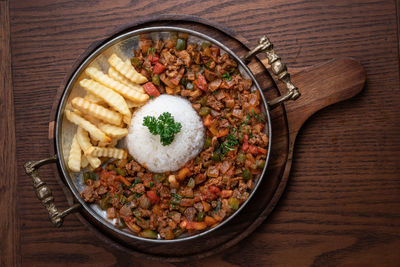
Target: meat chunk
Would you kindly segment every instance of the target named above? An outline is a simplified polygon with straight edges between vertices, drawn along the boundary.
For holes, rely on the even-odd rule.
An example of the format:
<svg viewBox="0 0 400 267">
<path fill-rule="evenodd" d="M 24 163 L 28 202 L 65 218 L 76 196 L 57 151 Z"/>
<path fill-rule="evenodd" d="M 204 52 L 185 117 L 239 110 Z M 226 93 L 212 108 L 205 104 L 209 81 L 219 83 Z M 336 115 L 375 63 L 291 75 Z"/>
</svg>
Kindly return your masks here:
<svg viewBox="0 0 400 267">
<path fill-rule="evenodd" d="M 228 128 L 230 125 L 229 121 L 226 119 L 221 119 L 223 120 L 219 120 L 219 127 L 224 128 Z"/>
<path fill-rule="evenodd" d="M 187 208 L 184 212 L 184 215 L 188 221 L 193 221 L 194 219 L 194 217 L 197 212 L 195 208 L 191 207 Z"/>
<path fill-rule="evenodd" d="M 216 110 L 219 111 L 224 107 L 223 103 L 222 103 L 216 99 L 214 95 L 209 95 L 207 98 L 207 105 Z"/>
<path fill-rule="evenodd" d="M 89 186 L 85 188 L 81 191 L 81 196 L 83 197 L 86 202 L 94 202 L 96 199 L 97 195 L 94 190 L 93 186 Z"/>
<path fill-rule="evenodd" d="M 177 58 L 179 58 L 183 61 L 186 66 L 189 67 L 191 63 L 191 58 L 189 54 L 186 50 L 181 50 L 183 51 L 178 51 L 174 53 L 179 57 Z"/>
<path fill-rule="evenodd" d="M 137 172 L 141 171 L 142 167 L 136 162 L 133 159 L 131 162 L 127 163 L 125 167 L 129 175 L 134 176 Z"/>
</svg>

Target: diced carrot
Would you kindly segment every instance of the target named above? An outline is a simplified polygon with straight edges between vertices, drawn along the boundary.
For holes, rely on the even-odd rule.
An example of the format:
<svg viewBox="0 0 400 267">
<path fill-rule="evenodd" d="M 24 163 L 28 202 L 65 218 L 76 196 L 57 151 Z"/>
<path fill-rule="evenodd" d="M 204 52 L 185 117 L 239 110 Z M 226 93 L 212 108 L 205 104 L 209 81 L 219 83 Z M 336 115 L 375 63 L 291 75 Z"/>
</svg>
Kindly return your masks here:
<svg viewBox="0 0 400 267">
<path fill-rule="evenodd" d="M 184 167 L 180 169 L 176 177 L 179 178 L 177 179 L 181 181 L 184 180 L 190 173 L 190 172 L 189 168 L 185 167 Z"/>
<path fill-rule="evenodd" d="M 210 210 L 211 206 L 210 204 L 204 201 L 202 201 L 203 208 L 205 212 L 208 212 Z"/>
<path fill-rule="evenodd" d="M 218 138 L 221 137 L 225 136 L 229 134 L 229 129 L 228 128 L 224 128 L 224 129 L 219 131 L 217 136 Z"/>
<path fill-rule="evenodd" d="M 121 176 L 117 176 L 119 180 L 127 186 L 129 186 L 127 187 L 131 186 L 131 184 L 128 180 L 127 181 L 125 177 Z"/>
<path fill-rule="evenodd" d="M 216 223 L 217 221 L 213 218 L 209 216 L 205 216 L 204 222 L 205 222 L 207 226 L 210 226 Z"/>
<path fill-rule="evenodd" d="M 116 217 L 116 211 L 114 207 L 111 207 L 107 209 L 107 218 L 112 219 Z"/>
<path fill-rule="evenodd" d="M 180 227 L 183 229 L 192 230 L 202 230 L 206 228 L 207 226 L 207 224 L 203 222 L 194 222 L 185 220 L 180 223 Z"/>
<path fill-rule="evenodd" d="M 221 198 L 228 198 L 232 196 L 233 192 L 232 190 L 222 190 L 221 193 Z"/>
<path fill-rule="evenodd" d="M 219 225 L 221 223 L 216 223 L 213 225 L 209 227 L 212 228 L 213 228 Z"/>
<path fill-rule="evenodd" d="M 134 223 L 130 221 L 125 220 L 125 224 L 127 225 L 130 230 L 136 233 L 139 233 L 141 230 L 141 228 L 137 225 Z"/>
<path fill-rule="evenodd" d="M 204 119 L 204 126 L 209 127 L 207 126 L 211 126 L 212 118 L 212 117 L 209 113 Z"/>
<path fill-rule="evenodd" d="M 199 184 L 205 181 L 206 180 L 206 176 L 203 174 L 202 173 L 198 174 L 195 178 L 195 184 Z"/>
</svg>

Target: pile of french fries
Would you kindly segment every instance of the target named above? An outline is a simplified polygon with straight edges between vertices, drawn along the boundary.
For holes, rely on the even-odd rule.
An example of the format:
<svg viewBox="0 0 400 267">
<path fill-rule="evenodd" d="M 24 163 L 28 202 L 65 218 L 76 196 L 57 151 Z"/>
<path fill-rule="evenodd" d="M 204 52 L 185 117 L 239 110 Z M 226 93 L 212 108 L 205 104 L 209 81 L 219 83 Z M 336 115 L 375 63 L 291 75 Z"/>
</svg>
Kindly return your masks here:
<svg viewBox="0 0 400 267">
<path fill-rule="evenodd" d="M 65 110 L 65 115 L 68 120 L 78 126 L 72 141 L 68 161 L 68 166 L 72 172 L 78 172 L 85 167 L 98 168 L 102 163 L 101 158 L 127 159 L 128 154 L 126 150 L 115 147 L 119 140 L 128 134 L 128 128 L 131 121 L 133 109 L 141 106 L 149 99 L 149 95 L 146 94 L 141 85 L 147 81 L 146 77 L 136 71 L 129 60 L 124 61 L 114 54 L 107 59 L 110 66 L 107 75 L 95 67 L 90 67 L 85 70 L 90 79 L 84 79 L 80 81 L 80 86 L 88 93 L 83 97 L 75 97 L 71 101 L 72 110 Z"/>
</svg>

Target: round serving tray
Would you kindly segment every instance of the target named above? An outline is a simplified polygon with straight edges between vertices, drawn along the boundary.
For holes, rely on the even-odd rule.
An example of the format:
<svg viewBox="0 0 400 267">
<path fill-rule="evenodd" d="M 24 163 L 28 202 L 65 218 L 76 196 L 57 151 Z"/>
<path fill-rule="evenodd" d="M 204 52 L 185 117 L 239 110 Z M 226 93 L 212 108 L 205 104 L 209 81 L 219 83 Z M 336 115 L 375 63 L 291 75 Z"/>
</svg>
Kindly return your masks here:
<svg viewBox="0 0 400 267">
<path fill-rule="evenodd" d="M 272 131 L 274 138 L 271 149 L 270 161 L 266 174 L 253 197 L 242 211 L 234 218 L 207 238 L 191 240 L 173 245 L 169 244 L 144 244 L 139 241 L 128 244 L 118 242 L 95 222 L 83 210 L 75 216 L 98 238 L 103 241 L 97 245 L 103 246 L 104 250 L 127 253 L 133 256 L 172 262 L 186 261 L 205 257 L 222 251 L 236 244 L 251 233 L 268 217 L 282 195 L 287 184 L 292 160 L 294 142 L 297 134 L 303 123 L 315 112 L 329 105 L 350 98 L 362 90 L 365 79 L 365 73 L 361 65 L 353 59 L 345 58 L 333 60 L 313 67 L 297 69 L 291 69 L 293 83 L 299 88 L 302 95 L 299 99 L 279 106 L 271 111 Z M 255 43 L 251 44 L 239 35 L 207 21 L 191 17 L 166 17 L 151 18 L 151 19 L 119 27 L 110 37 L 92 44 L 86 51 L 75 63 L 59 88 L 52 109 L 49 126 L 50 153 L 54 155 L 55 149 L 54 122 L 59 101 L 67 83 L 77 67 L 95 48 L 119 34 L 124 32 L 151 26 L 173 26 L 191 29 L 210 36 L 221 42 L 239 56 L 244 56 Z M 276 83 L 269 73 L 266 59 L 259 58 L 253 61 L 248 65 L 258 81 L 267 99 L 272 99 L 280 95 L 280 82 Z M 74 199 L 71 193 L 64 183 L 63 178 L 58 176 L 59 183 L 66 195 L 69 204 L 73 205 Z"/>
</svg>

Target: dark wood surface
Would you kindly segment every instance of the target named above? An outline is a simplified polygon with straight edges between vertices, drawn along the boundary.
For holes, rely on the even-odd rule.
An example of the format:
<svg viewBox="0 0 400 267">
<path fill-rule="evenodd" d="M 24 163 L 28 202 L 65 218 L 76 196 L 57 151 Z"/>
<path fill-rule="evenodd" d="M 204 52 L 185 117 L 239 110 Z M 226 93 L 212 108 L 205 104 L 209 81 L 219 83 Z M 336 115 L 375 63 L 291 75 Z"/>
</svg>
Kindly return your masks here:
<svg viewBox="0 0 400 267">
<path fill-rule="evenodd" d="M 236 32 L 253 43 L 263 32 L 268 34 L 289 66 L 302 67 L 337 57 L 351 56 L 360 61 L 367 71 L 367 84 L 362 93 L 351 100 L 329 107 L 316 114 L 304 125 L 297 138 L 291 175 L 287 190 L 271 217 L 249 237 L 234 247 L 218 255 L 198 261 L 197 265 L 355 265 L 398 265 L 400 261 L 400 114 L 398 34 L 395 1 L 279 1 L 261 2 L 239 1 L 231 2 L 197 1 L 181 3 L 177 2 L 81 1 L 44 1 L 14 1 L 10 3 L 12 69 L 15 116 L 17 167 L 18 180 L 11 175 L 5 175 L 6 186 L 1 189 L 10 196 L 6 211 L 13 210 L 13 201 L 18 200 L 17 209 L 11 214 L 2 215 L 2 220 L 17 220 L 17 230 L 1 252 L 1 265 L 16 261 L 24 265 L 109 265 L 125 266 L 129 262 L 139 265 L 160 264 L 139 258 L 131 258 L 112 248 L 105 250 L 99 242 L 78 220 L 71 217 L 62 229 L 53 229 L 47 221 L 47 216 L 35 198 L 29 178 L 25 176 L 22 167 L 23 161 L 48 157 L 47 125 L 56 89 L 76 58 L 95 40 L 101 39 L 120 25 L 162 14 L 184 14 L 193 15 L 216 22 Z M 66 205 L 62 191 L 49 168 L 43 171 L 44 177 L 53 190 L 60 206 Z M 14 157 L 13 149 L 3 145 L 7 162 Z M 10 172 L 10 164 L 2 161 L 3 168 Z M 12 97 L 9 90 L 5 96 L 6 102 Z M 2 120 L 2 126 L 12 134 L 12 125 L 5 128 Z M 6 134 L 1 140 L 12 140 Z M 12 113 L 12 107 L 3 114 Z M 13 232 L 12 226 L 5 233 Z M 12 186 L 18 181 L 17 189 Z"/>
<path fill-rule="evenodd" d="M 0 1 L 0 143 L 1 147 L 0 160 L 0 215 L 5 219 L 0 219 L 0 236 L 3 241 L 0 244 L 0 266 L 12 266 L 17 264 L 19 260 L 19 223 L 16 214 L 17 198 L 15 194 L 17 188 L 16 147 L 14 120 L 13 91 L 12 88 L 11 63 L 10 36 L 9 11 L 8 1 Z"/>
</svg>

